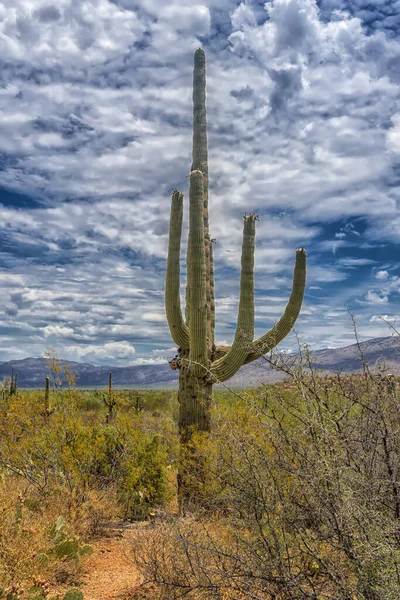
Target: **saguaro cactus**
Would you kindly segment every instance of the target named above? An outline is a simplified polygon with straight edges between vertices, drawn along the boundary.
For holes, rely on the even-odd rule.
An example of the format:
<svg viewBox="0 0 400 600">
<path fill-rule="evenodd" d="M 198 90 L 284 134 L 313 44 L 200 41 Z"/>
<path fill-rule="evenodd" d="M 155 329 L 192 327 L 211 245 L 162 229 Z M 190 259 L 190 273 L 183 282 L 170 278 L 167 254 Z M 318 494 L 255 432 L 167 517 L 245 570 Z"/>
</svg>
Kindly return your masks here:
<svg viewBox="0 0 400 600">
<path fill-rule="evenodd" d="M 103 400 L 105 404 L 108 408 L 108 413 L 106 417 L 106 422 L 109 423 L 112 419 L 114 415 L 114 411 L 116 406 L 116 401 L 113 395 L 112 386 L 112 374 L 110 371 L 109 376 L 108 394 L 107 397 L 105 393 L 103 393 Z"/>
<path fill-rule="evenodd" d="M 45 389 L 44 404 L 44 408 L 43 415 L 46 422 L 48 422 L 50 416 L 54 413 L 54 409 L 50 409 L 50 377 L 46 375 L 45 382 Z"/>
<path fill-rule="evenodd" d="M 45 391 L 44 406 L 45 414 L 49 416 L 50 410 L 50 377 L 46 375 L 45 382 Z"/>
<path fill-rule="evenodd" d="M 10 396 L 15 396 L 17 395 L 18 383 L 18 375 L 16 372 L 14 376 L 14 368 L 12 368 L 12 370 L 10 382 L 10 390 L 9 392 Z"/>
<path fill-rule="evenodd" d="M 292 291 L 289 301 L 282 317 L 270 331 L 254 341 L 254 253 L 256 216 L 251 214 L 244 217 L 239 306 L 236 332 L 232 346 L 214 346 L 215 309 L 214 298 L 213 242 L 209 234 L 208 199 L 208 159 L 207 140 L 205 52 L 200 48 L 195 52 L 193 79 L 193 159 L 190 176 L 189 203 L 189 233 L 187 259 L 187 279 L 185 321 L 182 315 L 180 303 L 180 251 L 183 209 L 183 194 L 177 190 L 173 191 L 172 198 L 165 298 L 167 318 L 172 338 L 179 348 L 177 357 L 171 363 L 171 368 L 179 368 L 180 433 L 182 442 L 189 442 L 193 430 L 210 431 L 210 403 L 213 383 L 226 381 L 235 374 L 241 366 L 262 356 L 274 347 L 289 333 L 300 311 L 304 292 L 306 276 L 306 251 L 302 248 L 297 250 Z"/>
</svg>

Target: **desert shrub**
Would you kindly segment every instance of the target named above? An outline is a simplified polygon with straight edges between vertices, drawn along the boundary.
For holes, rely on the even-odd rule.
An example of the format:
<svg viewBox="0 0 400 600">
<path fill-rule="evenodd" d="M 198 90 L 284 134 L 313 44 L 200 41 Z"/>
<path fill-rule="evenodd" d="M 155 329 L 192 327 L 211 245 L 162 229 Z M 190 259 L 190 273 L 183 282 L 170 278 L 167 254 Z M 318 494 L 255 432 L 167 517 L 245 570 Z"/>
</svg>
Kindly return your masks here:
<svg viewBox="0 0 400 600">
<path fill-rule="evenodd" d="M 43 391 L 21 392 L 15 397 L 0 399 L 0 585 L 4 590 L 5 598 L 12 594 L 31 599 L 28 590 L 39 600 L 46 590 L 32 588 L 32 576 L 39 581 L 48 581 L 60 562 L 64 565 L 66 561 L 73 581 L 73 570 L 78 568 L 90 536 L 98 534 L 104 521 L 119 517 L 128 518 L 147 518 L 152 511 L 165 505 L 173 494 L 175 482 L 170 468 L 176 457 L 176 427 L 169 415 L 154 416 L 146 410 L 136 413 L 129 410 L 128 397 L 126 410 L 122 407 L 109 424 L 105 422 L 105 411 L 91 410 L 83 401 L 85 395 L 71 390 L 51 392 L 51 412 L 46 412 Z M 52 536 L 51 527 L 62 514 L 68 524 Z M 19 503 L 18 496 L 23 497 L 23 504 Z M 23 587 L 25 595 L 18 594 Z"/>
<path fill-rule="evenodd" d="M 62 496 L 55 495 L 46 499 L 38 495 L 33 488 L 27 487 L 21 479 L 11 479 L 3 475 L 0 486 L 0 500 L 2 508 L 0 515 L 0 587 L 3 591 L 3 597 L 10 598 L 15 591 L 15 596 L 21 597 L 23 588 L 27 593 L 32 587 L 32 580 L 41 581 L 46 587 L 43 591 L 49 587 L 48 581 L 61 565 L 69 570 L 71 577 L 77 572 L 84 557 L 90 553 L 90 547 L 84 544 L 66 521 L 58 516 L 60 510 L 65 510 Z"/>
<path fill-rule="evenodd" d="M 123 517 L 129 519 L 142 519 L 148 517 L 152 509 L 162 506 L 170 495 L 167 491 L 166 464 L 166 453 L 160 442 L 160 437 L 156 434 L 151 441 L 143 439 L 129 447 L 123 466 L 123 475 L 118 483 L 117 490 L 117 496 L 122 509 Z"/>
<path fill-rule="evenodd" d="M 121 411 L 110 424 L 106 424 L 102 414 L 91 413 L 81 410 L 77 397 L 69 402 L 64 400 L 55 405 L 50 416 L 43 414 L 43 399 L 39 391 L 12 399 L 0 416 L 0 467 L 6 472 L 22 477 L 44 495 L 48 495 L 53 490 L 62 489 L 68 493 L 72 504 L 83 504 L 92 490 L 114 489 L 121 502 L 123 515 L 130 513 L 134 497 L 141 498 L 140 503 L 150 508 L 163 503 L 166 498 L 166 468 L 173 459 L 174 443 L 170 443 L 176 434 L 173 424 L 168 417 L 155 419 L 144 412 L 139 414 Z"/>
<path fill-rule="evenodd" d="M 400 417 L 398 393 L 390 378 L 383 372 L 373 374 L 367 370 L 360 376 L 328 378 L 301 369 L 301 365 L 293 369 L 291 386 L 269 386 L 256 394 L 243 394 L 241 403 L 234 400 L 215 410 L 213 434 L 204 442 L 204 437 L 197 438 L 198 451 L 202 453 L 207 466 L 209 482 L 203 492 L 202 506 L 208 509 L 195 515 L 172 519 L 152 532 L 145 532 L 137 543 L 137 560 L 146 580 L 156 583 L 159 597 L 167 598 L 283 600 L 333 598 L 348 600 L 393 600 L 400 596 L 400 540 L 399 517 Z"/>
<path fill-rule="evenodd" d="M 104 409 L 104 404 L 100 390 L 95 389 L 95 390 L 86 391 L 82 392 L 82 397 L 79 406 L 80 410 L 85 411 L 90 411 L 99 412 Z"/>
<path fill-rule="evenodd" d="M 128 394 L 128 400 L 129 408 L 134 409 L 136 404 L 136 398 L 139 397 L 139 404 L 144 408 L 142 409 L 158 417 L 162 415 L 167 415 L 173 418 L 177 421 L 178 413 L 178 409 L 177 394 L 175 390 L 164 390 L 131 390 Z"/>
</svg>

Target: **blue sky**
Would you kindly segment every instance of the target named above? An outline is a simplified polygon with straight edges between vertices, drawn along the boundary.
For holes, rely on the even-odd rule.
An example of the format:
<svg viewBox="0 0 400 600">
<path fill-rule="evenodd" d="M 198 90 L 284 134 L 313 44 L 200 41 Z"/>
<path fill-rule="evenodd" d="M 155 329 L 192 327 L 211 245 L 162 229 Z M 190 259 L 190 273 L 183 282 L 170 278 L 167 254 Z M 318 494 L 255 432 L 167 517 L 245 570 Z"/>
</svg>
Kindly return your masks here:
<svg viewBox="0 0 400 600">
<path fill-rule="evenodd" d="M 295 249 L 304 245 L 309 257 L 308 283 L 303 310 L 296 327 L 297 334 L 313 348 L 347 346 L 354 341 L 348 309 L 355 315 L 361 340 L 391 334 L 381 316 L 394 323 L 400 314 L 400 191 L 400 0 L 303 0 L 239 1 L 111 0 L 5 0 L 0 8 L 0 360 L 42 355 L 47 346 L 55 347 L 63 358 L 102 364 L 128 365 L 162 361 L 174 354 L 164 314 L 163 293 L 171 191 L 176 187 L 187 193 L 191 155 L 191 86 L 193 51 L 204 46 L 207 56 L 211 234 L 216 240 L 217 341 L 231 342 L 237 313 L 242 217 L 245 212 L 259 212 L 256 253 L 256 335 L 261 334 L 278 319 L 289 296 Z M 293 335 L 282 344 L 282 349 L 296 346 Z"/>
</svg>

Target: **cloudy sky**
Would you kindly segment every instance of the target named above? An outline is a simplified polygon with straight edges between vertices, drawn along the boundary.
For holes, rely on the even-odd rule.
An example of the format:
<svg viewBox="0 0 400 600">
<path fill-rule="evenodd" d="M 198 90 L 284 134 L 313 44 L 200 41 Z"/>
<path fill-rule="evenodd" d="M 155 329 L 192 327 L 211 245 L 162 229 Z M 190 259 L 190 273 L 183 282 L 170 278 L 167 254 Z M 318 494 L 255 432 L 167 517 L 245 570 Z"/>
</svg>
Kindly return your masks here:
<svg viewBox="0 0 400 600">
<path fill-rule="evenodd" d="M 103 364 L 129 365 L 163 360 L 174 353 L 164 315 L 163 293 L 171 191 L 176 187 L 187 193 L 191 156 L 191 87 L 193 51 L 202 45 L 207 55 L 211 235 L 216 239 L 217 340 L 228 343 L 233 337 L 237 308 L 242 220 L 244 212 L 258 212 L 256 259 L 256 334 L 261 334 L 279 318 L 290 292 L 295 248 L 305 246 L 309 257 L 308 283 L 303 310 L 297 324 L 297 334 L 314 348 L 347 345 L 354 342 L 348 310 L 355 314 L 361 339 L 391 334 L 380 316 L 393 321 L 400 313 L 400 37 L 400 0 L 244 0 L 56 0 L 3 0 L 0 10 L 0 360 L 42 355 L 47 346 L 55 347 L 63 358 Z M 296 344 L 292 335 L 281 346 L 286 349 Z"/>
</svg>

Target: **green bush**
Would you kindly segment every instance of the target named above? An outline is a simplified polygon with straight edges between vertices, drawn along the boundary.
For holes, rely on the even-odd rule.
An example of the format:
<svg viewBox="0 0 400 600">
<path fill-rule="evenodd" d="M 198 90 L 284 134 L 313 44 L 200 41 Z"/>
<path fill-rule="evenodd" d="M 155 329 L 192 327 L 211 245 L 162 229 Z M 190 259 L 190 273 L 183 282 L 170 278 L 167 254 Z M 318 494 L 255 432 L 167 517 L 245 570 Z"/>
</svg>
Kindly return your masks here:
<svg viewBox="0 0 400 600">
<path fill-rule="evenodd" d="M 47 497 L 57 489 L 64 489 L 78 504 L 86 501 L 90 490 L 114 490 L 121 504 L 121 513 L 130 518 L 145 517 L 152 508 L 161 505 L 167 500 L 166 479 L 166 470 L 171 458 L 171 439 L 175 437 L 175 427 L 169 416 L 151 417 L 145 409 L 139 413 L 129 410 L 129 396 L 125 397 L 126 409 L 118 413 L 111 423 L 105 424 L 104 411 L 90 413 L 82 409 L 81 397 L 69 402 L 64 399 L 58 402 L 53 413 L 46 420 L 41 409 L 43 400 L 39 392 L 22 394 L 8 401 L 7 409 L 0 416 L 0 466 L 10 473 L 17 473 Z"/>
<path fill-rule="evenodd" d="M 136 520 L 148 517 L 153 508 L 163 505 L 168 496 L 166 482 L 166 466 L 167 458 L 165 450 L 160 442 L 160 438 L 157 433 L 150 441 L 143 439 L 130 444 L 126 454 L 123 466 L 123 475 L 118 482 L 117 495 L 124 518 Z"/>
</svg>

